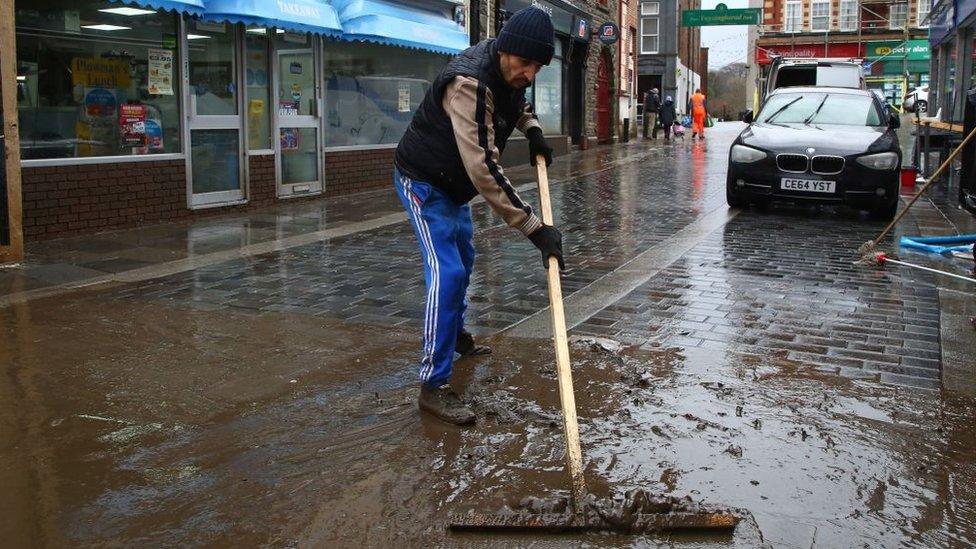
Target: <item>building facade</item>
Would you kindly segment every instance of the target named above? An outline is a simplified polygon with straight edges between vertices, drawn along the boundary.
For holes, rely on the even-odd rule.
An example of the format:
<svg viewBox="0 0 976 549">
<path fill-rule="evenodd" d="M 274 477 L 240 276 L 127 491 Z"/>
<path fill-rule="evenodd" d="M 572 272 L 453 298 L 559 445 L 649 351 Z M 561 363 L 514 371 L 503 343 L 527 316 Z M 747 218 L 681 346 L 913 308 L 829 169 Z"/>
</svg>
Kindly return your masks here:
<svg viewBox="0 0 976 549">
<path fill-rule="evenodd" d="M 431 82 L 450 57 L 483 38 L 494 37 L 511 13 L 532 5 L 551 15 L 556 31 L 556 56 L 527 93 L 557 153 L 571 146 L 611 141 L 619 134 L 620 106 L 616 99 L 627 86 L 620 42 L 607 46 L 594 35 L 602 23 L 617 21 L 622 8 L 617 0 L 285 0 L 270 3 L 241 0 L 32 0 L 14 1 L 16 97 L 2 105 L 18 120 L 23 228 L 17 232 L 29 241 L 165 222 L 271 205 L 284 200 L 308 200 L 389 188 L 395 147 Z M 525 143 L 513 143 L 505 155 L 524 153 Z"/>
<path fill-rule="evenodd" d="M 708 70 L 701 63 L 701 30 L 697 27 L 682 27 L 681 23 L 681 11 L 701 9 L 701 0 L 680 0 L 672 2 L 641 0 L 639 7 L 638 92 L 642 98 L 645 92 L 653 88 L 660 89 L 662 99 L 671 95 L 679 113 L 684 113 L 689 100 L 695 89 L 701 86 L 701 75 Z"/>
<path fill-rule="evenodd" d="M 761 77 L 760 66 L 757 61 L 758 49 L 758 40 L 761 35 L 761 25 L 749 25 L 747 33 L 747 56 L 746 58 L 749 69 L 749 73 L 747 79 L 747 90 L 745 103 L 742 107 L 743 111 L 752 109 L 754 112 L 758 112 L 760 94 L 757 85 Z M 749 0 L 748 7 L 762 9 L 764 0 Z"/>
<path fill-rule="evenodd" d="M 928 111 L 930 115 L 939 114 L 943 121 L 959 122 L 963 120 L 964 109 L 967 93 L 976 87 L 976 0 L 941 0 L 933 5 L 929 41 L 932 50 L 931 63 L 931 80 Z"/>
<path fill-rule="evenodd" d="M 623 138 L 626 127 L 627 138 L 636 137 L 638 129 L 637 119 L 639 98 L 637 92 L 637 65 L 638 29 L 639 19 L 637 15 L 639 7 L 639 0 L 619 0 L 618 19 L 620 23 L 620 38 L 617 49 L 617 73 L 619 77 L 618 96 L 618 122 L 619 126 L 617 134 Z"/>
<path fill-rule="evenodd" d="M 755 37 L 753 62 L 762 65 L 769 64 L 774 56 L 813 58 L 846 58 L 863 60 L 868 87 L 874 89 L 891 105 L 900 106 L 905 90 L 929 83 L 928 24 L 929 0 L 762 0 L 763 20 Z"/>
<path fill-rule="evenodd" d="M 495 37 L 508 17 L 523 8 L 533 6 L 547 12 L 553 20 L 556 37 L 556 53 L 552 63 L 538 74 L 535 83 L 527 92 L 527 97 L 533 105 L 545 132 L 554 143 L 563 140 L 568 144 L 586 147 L 589 143 L 614 141 L 618 134 L 619 104 L 614 100 L 621 88 L 618 64 L 619 51 L 617 45 L 605 45 L 594 35 L 603 23 L 612 22 L 622 28 L 618 20 L 619 5 L 617 0 L 470 0 L 470 12 L 477 21 L 471 25 L 472 33 L 478 31 L 478 39 Z M 512 150 L 521 152 L 517 142 Z"/>
<path fill-rule="evenodd" d="M 234 0 L 152 0 L 122 3 L 107 0 L 16 0 L 15 5 L 18 122 L 22 163 L 23 234 L 29 241 L 183 219 L 211 213 L 269 205 L 281 200 L 334 196 L 390 186 L 394 148 L 435 75 L 451 55 L 466 47 L 469 40 L 459 22 L 464 7 L 456 0 L 331 0 L 285 0 L 259 3 Z"/>
</svg>

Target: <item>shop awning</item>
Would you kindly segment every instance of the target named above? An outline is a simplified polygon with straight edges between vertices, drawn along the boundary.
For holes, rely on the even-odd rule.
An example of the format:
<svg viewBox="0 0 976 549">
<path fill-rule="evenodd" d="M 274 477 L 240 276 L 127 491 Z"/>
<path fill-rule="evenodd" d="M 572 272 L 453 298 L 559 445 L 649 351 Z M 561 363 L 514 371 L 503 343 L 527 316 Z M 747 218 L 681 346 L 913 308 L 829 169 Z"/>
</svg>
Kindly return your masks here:
<svg viewBox="0 0 976 549">
<path fill-rule="evenodd" d="M 204 0 L 120 0 L 116 3 L 131 5 L 135 5 L 145 8 L 170 11 L 170 10 L 193 15 L 202 15 L 204 11 Z"/>
<path fill-rule="evenodd" d="M 382 0 L 333 0 L 343 29 L 343 39 L 363 41 L 425 50 L 445 54 L 455 54 L 469 47 L 469 39 L 463 28 L 452 20 L 433 11 L 398 5 Z"/>
<path fill-rule="evenodd" d="M 323 0 L 206 0 L 204 19 L 264 27 L 275 27 L 292 31 L 338 36 L 342 31 L 335 9 Z"/>
</svg>

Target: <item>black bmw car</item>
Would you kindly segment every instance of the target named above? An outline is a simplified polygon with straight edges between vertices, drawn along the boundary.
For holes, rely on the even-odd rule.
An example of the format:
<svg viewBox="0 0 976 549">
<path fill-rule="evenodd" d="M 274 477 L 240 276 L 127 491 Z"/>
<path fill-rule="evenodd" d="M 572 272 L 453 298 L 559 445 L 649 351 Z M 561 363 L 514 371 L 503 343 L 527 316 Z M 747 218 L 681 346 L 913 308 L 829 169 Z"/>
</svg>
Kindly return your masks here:
<svg viewBox="0 0 976 549">
<path fill-rule="evenodd" d="M 735 140 L 730 151 L 727 184 L 727 201 L 730 206 L 743 208 L 752 203 L 766 203 L 774 199 L 839 203 L 868 211 L 876 218 L 891 219 L 897 210 L 901 152 L 895 131 L 900 123 L 896 115 L 889 116 L 872 92 L 867 90 L 826 87 L 791 87 L 778 89 L 769 95 L 755 119 L 748 111 L 744 120 L 750 124 Z"/>
</svg>

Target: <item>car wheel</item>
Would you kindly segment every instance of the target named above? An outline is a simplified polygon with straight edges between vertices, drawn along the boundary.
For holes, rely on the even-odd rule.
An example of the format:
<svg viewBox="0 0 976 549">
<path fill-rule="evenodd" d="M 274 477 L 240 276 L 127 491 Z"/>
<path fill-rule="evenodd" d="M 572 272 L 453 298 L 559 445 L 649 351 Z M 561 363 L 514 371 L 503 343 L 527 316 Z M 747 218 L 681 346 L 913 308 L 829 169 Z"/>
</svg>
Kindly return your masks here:
<svg viewBox="0 0 976 549">
<path fill-rule="evenodd" d="M 899 202 L 897 199 L 888 203 L 872 208 L 869 212 L 870 217 L 875 220 L 882 221 L 889 221 L 894 218 L 897 212 Z"/>
<path fill-rule="evenodd" d="M 921 101 L 918 101 L 915 107 L 916 112 L 920 114 L 926 114 L 927 112 L 927 102 L 923 100 L 919 100 Z"/>
</svg>

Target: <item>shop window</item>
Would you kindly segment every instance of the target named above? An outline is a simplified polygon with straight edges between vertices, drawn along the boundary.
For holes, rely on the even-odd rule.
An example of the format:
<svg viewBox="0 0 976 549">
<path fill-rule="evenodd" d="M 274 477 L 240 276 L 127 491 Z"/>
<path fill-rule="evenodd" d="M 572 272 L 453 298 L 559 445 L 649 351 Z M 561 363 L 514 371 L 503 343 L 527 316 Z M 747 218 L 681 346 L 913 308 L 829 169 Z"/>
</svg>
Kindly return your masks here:
<svg viewBox="0 0 976 549">
<path fill-rule="evenodd" d="M 785 5 L 784 32 L 793 33 L 802 31 L 802 3 L 798 0 L 788 0 Z"/>
<path fill-rule="evenodd" d="M 908 3 L 896 3 L 890 5 L 889 18 L 889 25 L 891 29 L 900 29 L 904 28 L 907 22 L 908 10 L 909 6 Z"/>
<path fill-rule="evenodd" d="M 830 24 L 830 4 L 829 0 L 815 0 L 811 6 L 811 31 L 825 31 L 829 30 Z"/>
<path fill-rule="evenodd" d="M 324 65 L 326 117 L 326 147 L 383 145 L 397 143 L 405 131 L 435 77 L 448 60 L 449 56 L 370 43 L 327 41 L 325 45 Z"/>
<path fill-rule="evenodd" d="M 859 10 L 859 4 L 857 0 L 842 0 L 840 4 L 840 15 L 839 26 L 841 31 L 854 31 L 858 30 L 859 22 L 858 12 Z"/>
<path fill-rule="evenodd" d="M 270 62 L 268 29 L 252 28 L 246 31 L 245 38 L 246 51 L 245 70 L 246 98 L 247 104 L 246 108 L 248 135 L 247 141 L 249 150 L 265 150 L 273 148 L 271 132 Z"/>
<path fill-rule="evenodd" d="M 18 0 L 16 4 L 17 92 L 22 158 L 27 159 L 66 158 L 174 153 L 181 151 L 179 66 L 176 14 L 133 8 L 120 10 L 117 3 L 83 0 L 69 3 L 57 0 Z"/>
<path fill-rule="evenodd" d="M 954 98 L 956 75 L 956 45 L 955 40 L 951 40 L 947 47 L 943 47 L 944 52 L 942 53 L 944 57 L 942 61 L 945 68 L 945 75 L 943 78 L 944 85 L 943 90 L 943 105 L 948 113 L 943 119 L 946 120 L 954 120 L 955 103 Z"/>
<path fill-rule="evenodd" d="M 558 40 L 555 43 L 555 54 L 550 65 L 543 67 L 537 75 L 533 84 L 526 92 L 526 98 L 532 104 L 536 115 L 545 134 L 563 134 L 563 111 L 562 107 L 564 63 L 562 42 Z"/>
<path fill-rule="evenodd" d="M 659 50 L 659 2 L 643 2 L 641 5 L 641 41 L 640 50 L 641 54 L 656 54 Z"/>
<path fill-rule="evenodd" d="M 197 116 L 233 116 L 238 114 L 238 91 L 236 83 L 237 43 L 236 26 L 224 23 L 216 23 L 205 21 L 194 21 L 187 32 L 189 62 L 188 67 L 191 111 Z"/>
<path fill-rule="evenodd" d="M 922 28 L 928 28 L 930 23 L 928 19 L 931 7 L 931 0 L 918 0 L 917 7 L 917 27 Z"/>
</svg>

